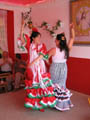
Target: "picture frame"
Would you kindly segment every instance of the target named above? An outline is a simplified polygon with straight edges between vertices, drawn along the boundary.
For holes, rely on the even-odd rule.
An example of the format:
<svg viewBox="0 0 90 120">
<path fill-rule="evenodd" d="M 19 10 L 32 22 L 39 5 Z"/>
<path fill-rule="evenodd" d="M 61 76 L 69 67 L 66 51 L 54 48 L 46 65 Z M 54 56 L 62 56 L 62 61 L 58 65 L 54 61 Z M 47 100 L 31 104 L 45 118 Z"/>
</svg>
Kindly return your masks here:
<svg viewBox="0 0 90 120">
<path fill-rule="evenodd" d="M 70 6 L 71 10 L 70 8 L 71 14 L 71 21 L 74 25 L 75 31 L 75 38 L 74 45 L 90 45 L 90 0 L 78 0 L 80 1 L 75 1 L 70 3 Z"/>
</svg>

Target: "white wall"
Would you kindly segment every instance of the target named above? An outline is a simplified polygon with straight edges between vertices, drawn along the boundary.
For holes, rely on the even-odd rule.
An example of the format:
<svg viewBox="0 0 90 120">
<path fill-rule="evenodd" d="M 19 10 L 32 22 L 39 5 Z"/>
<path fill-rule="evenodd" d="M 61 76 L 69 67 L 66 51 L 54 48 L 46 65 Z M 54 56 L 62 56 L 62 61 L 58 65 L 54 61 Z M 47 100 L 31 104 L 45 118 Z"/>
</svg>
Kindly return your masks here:
<svg viewBox="0 0 90 120">
<path fill-rule="evenodd" d="M 36 26 L 42 23 L 42 21 L 46 21 L 52 25 L 52 26 L 55 25 L 56 22 L 59 18 L 64 24 L 63 28 L 61 28 L 57 31 L 55 32 L 58 33 L 59 33 L 63 31 L 65 32 L 67 39 L 68 41 L 69 37 L 69 20 L 70 16 L 69 9 L 69 0 L 53 0 L 50 2 L 38 4 L 34 4 L 36 5 L 30 6 L 32 7 L 32 11 L 31 16 L 32 14 L 32 19 L 34 23 Z M 71 51 L 70 54 L 71 57 L 86 58 L 90 59 L 90 55 L 89 50 L 90 52 L 90 46 L 73 46 Z M 41 29 L 38 30 L 41 32 L 42 36 L 41 41 L 45 43 L 47 47 L 47 49 L 49 49 L 54 46 L 55 46 L 54 41 L 54 39 L 45 31 Z M 20 17 L 19 13 L 17 14 L 18 10 L 16 13 L 16 16 L 18 16 L 19 20 L 18 21 L 19 23 Z M 18 31 L 19 33 L 19 30 L 17 26 L 16 33 L 16 35 Z M 18 52 L 17 49 L 16 52 Z M 19 24 L 18 26 L 20 26 Z M 16 38 L 15 39 L 16 41 Z"/>
<path fill-rule="evenodd" d="M 31 14 L 33 22 L 35 26 L 40 25 L 43 21 L 47 21 L 52 26 L 54 26 L 58 19 L 60 19 L 64 24 L 64 26 L 63 27 L 58 29 L 58 31 L 56 31 L 56 33 L 65 32 L 67 39 L 69 39 L 69 0 L 51 0 L 48 2 L 37 4 L 35 4 L 29 7 L 32 7 L 32 12 Z M 27 11 L 28 9 L 28 8 L 21 6 L 12 6 L 3 4 L 1 5 L 0 6 L 1 9 L 13 10 L 14 12 L 14 38 L 15 42 L 14 40 L 15 46 L 15 53 L 21 52 L 17 47 L 17 38 L 20 32 L 21 22 L 21 12 L 23 11 Z M 47 47 L 47 49 L 49 49 L 54 46 L 55 46 L 54 41 L 54 40 L 47 32 L 43 30 L 38 28 L 42 35 L 41 40 L 41 41 L 45 43 Z"/>
<path fill-rule="evenodd" d="M 64 26 L 63 27 L 58 29 L 59 30 L 55 32 L 58 33 L 59 33 L 63 31 L 64 31 L 68 40 L 69 36 L 69 0 L 65 1 L 67 0 L 54 0 L 54 1 L 43 3 L 37 4 L 30 6 L 32 7 L 32 11 L 31 14 L 34 25 L 35 26 L 36 26 L 41 34 L 42 34 L 41 41 L 42 42 L 44 42 L 46 44 L 47 48 L 48 49 L 49 49 L 54 46 L 55 46 L 54 41 L 54 39 L 50 36 L 48 32 L 37 27 L 37 26 L 41 24 L 44 21 L 46 21 L 53 26 L 55 25 L 58 19 L 60 19 L 64 24 Z M 14 13 L 14 23 L 15 31 L 14 29 L 15 37 L 15 50 L 16 54 L 18 52 L 20 52 L 18 48 L 17 47 L 17 37 L 20 32 L 21 20 L 21 11 L 15 10 Z"/>
<path fill-rule="evenodd" d="M 17 47 L 17 38 L 20 32 L 21 24 L 21 13 L 22 11 L 26 11 L 29 9 L 26 7 L 22 6 L 12 5 L 8 4 L 0 3 L 0 9 L 9 10 L 14 12 L 14 42 L 15 48 L 14 46 L 15 50 L 15 53 L 20 53 L 21 52 Z"/>
<path fill-rule="evenodd" d="M 70 56 L 72 57 L 81 58 L 90 59 L 90 46 L 73 46 L 72 51 L 71 49 Z"/>
<path fill-rule="evenodd" d="M 20 50 L 17 46 L 17 38 L 19 37 L 21 25 L 21 11 L 17 10 L 15 10 L 14 13 L 14 43 L 15 53 L 22 53 L 22 51 L 20 51 Z"/>
<path fill-rule="evenodd" d="M 7 38 L 7 11 L 3 10 L 0 10 L 0 50 L 3 51 L 8 51 Z"/>
<path fill-rule="evenodd" d="M 52 2 L 42 3 L 43 4 L 33 5 L 32 8 L 32 18 L 35 24 L 40 24 L 44 21 L 46 21 L 50 24 L 52 25 L 50 26 L 54 26 L 57 21 L 58 20 L 60 19 L 64 24 L 64 26 L 63 27 L 58 29 L 59 30 L 55 32 L 58 33 L 59 33 L 64 31 L 68 40 L 69 36 L 69 0 L 54 0 L 54 1 L 52 0 Z M 48 49 L 49 49 L 54 46 L 55 46 L 54 43 L 54 38 L 51 37 L 47 31 L 40 29 L 38 30 L 40 31 L 42 35 L 42 39 L 40 40 L 44 41 Z"/>
</svg>

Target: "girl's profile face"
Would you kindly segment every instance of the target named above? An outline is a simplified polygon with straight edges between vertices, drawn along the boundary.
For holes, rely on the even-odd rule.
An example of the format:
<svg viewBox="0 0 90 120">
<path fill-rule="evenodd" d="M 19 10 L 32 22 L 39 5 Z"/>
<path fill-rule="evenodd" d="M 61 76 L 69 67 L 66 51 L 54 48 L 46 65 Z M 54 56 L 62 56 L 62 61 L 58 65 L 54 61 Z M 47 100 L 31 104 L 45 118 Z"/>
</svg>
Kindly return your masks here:
<svg viewBox="0 0 90 120">
<path fill-rule="evenodd" d="M 40 44 L 40 40 L 41 36 L 39 34 L 38 36 L 34 38 L 34 42 L 37 44 Z"/>
<path fill-rule="evenodd" d="M 60 41 L 56 39 L 55 41 L 57 48 L 59 45 Z"/>
<path fill-rule="evenodd" d="M 31 22 L 29 25 L 28 23 L 28 27 L 31 29 L 32 29 L 32 25 L 33 26 Z"/>
</svg>

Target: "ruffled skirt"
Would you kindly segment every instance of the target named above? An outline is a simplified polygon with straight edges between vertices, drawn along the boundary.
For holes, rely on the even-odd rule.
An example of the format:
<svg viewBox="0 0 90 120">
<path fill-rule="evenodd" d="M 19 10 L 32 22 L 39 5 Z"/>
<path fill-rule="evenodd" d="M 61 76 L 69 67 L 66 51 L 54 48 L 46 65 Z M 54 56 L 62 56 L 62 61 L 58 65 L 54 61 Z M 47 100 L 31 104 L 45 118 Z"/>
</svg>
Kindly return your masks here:
<svg viewBox="0 0 90 120">
<path fill-rule="evenodd" d="M 56 85 L 54 90 L 57 103 L 55 106 L 56 109 L 61 111 L 65 111 L 71 109 L 69 108 L 73 107 L 73 103 L 72 105 L 70 98 L 72 96 L 72 92 L 71 94 L 70 91 L 67 89 L 61 88 L 57 85 Z"/>
<path fill-rule="evenodd" d="M 40 83 L 32 84 L 32 81 L 28 80 L 25 80 L 25 85 L 26 95 L 25 102 L 24 106 L 27 108 L 30 108 L 35 110 L 39 110 L 49 107 L 54 107 L 56 104 L 56 98 L 54 92 L 54 88 L 52 86 L 52 80 L 51 82 L 49 73 L 46 73 L 42 75 L 42 83 Z M 43 82 L 43 86 L 42 84 Z"/>
<path fill-rule="evenodd" d="M 71 102 L 70 98 L 72 95 L 68 89 L 66 87 L 67 71 L 67 66 L 66 62 L 64 63 L 52 63 L 51 68 L 50 66 L 51 79 L 55 87 L 54 86 L 54 91 L 57 103 L 55 106 L 55 108 L 61 111 L 69 110 L 72 106 L 73 108 L 73 104 Z"/>
</svg>

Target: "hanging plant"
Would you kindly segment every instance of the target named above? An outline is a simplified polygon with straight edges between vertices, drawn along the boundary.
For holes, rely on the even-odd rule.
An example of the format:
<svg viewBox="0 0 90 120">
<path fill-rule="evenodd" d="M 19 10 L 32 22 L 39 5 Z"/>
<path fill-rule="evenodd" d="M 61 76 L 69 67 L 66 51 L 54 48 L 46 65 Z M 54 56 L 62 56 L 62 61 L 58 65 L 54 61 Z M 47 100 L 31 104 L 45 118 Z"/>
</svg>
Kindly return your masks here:
<svg viewBox="0 0 90 120">
<path fill-rule="evenodd" d="M 32 8 L 30 8 L 30 10 L 26 12 L 22 12 L 22 18 L 24 19 L 25 23 L 24 27 L 31 23 L 32 23 L 31 14 Z"/>
<path fill-rule="evenodd" d="M 45 21 L 42 22 L 40 26 L 37 27 L 42 28 L 48 32 L 49 32 L 49 33 L 52 37 L 56 38 L 56 34 L 55 31 L 59 29 L 58 28 L 62 26 L 62 24 L 61 20 L 57 20 L 56 24 L 54 25 L 56 26 L 52 26 Z M 25 23 L 24 27 L 28 26 L 31 30 L 33 25 L 33 24 L 32 20 L 31 15 L 32 8 L 30 8 L 30 10 L 26 12 L 22 12 L 22 18 L 23 18 Z M 18 48 L 20 48 L 20 50 L 25 51 L 25 45 L 22 45 L 21 39 L 19 34 L 17 45 L 18 43 Z M 25 44 L 26 44 L 26 43 L 25 42 Z"/>
<path fill-rule="evenodd" d="M 58 30 L 59 26 L 60 28 L 62 23 L 61 20 L 57 20 L 56 24 L 55 25 L 55 26 L 50 27 L 52 26 L 45 21 L 43 21 L 39 27 L 42 28 L 48 32 L 49 32 L 50 35 L 55 38 L 56 36 L 55 31 Z M 24 18 L 25 22 L 25 26 L 24 27 L 28 25 L 28 24 L 32 24 L 33 26 L 32 17 L 31 19 L 31 14 L 32 8 L 30 8 L 30 10 L 26 12 L 22 13 L 22 17 Z"/>
<path fill-rule="evenodd" d="M 55 31 L 58 30 L 59 27 L 61 27 L 61 23 L 62 23 L 59 19 L 56 23 L 56 25 L 51 27 L 52 26 L 45 21 L 43 21 L 41 25 L 39 27 L 44 29 L 44 30 L 48 31 L 51 36 L 55 38 L 56 36 Z"/>
<path fill-rule="evenodd" d="M 25 22 L 24 27 L 28 26 L 28 24 L 32 23 L 31 16 L 31 9 L 32 11 L 31 7 L 30 10 L 26 12 L 22 12 L 22 14 L 21 12 L 22 18 L 24 21 Z M 26 40 L 24 45 L 23 43 L 22 45 L 21 37 L 19 33 L 17 40 L 17 46 L 21 51 L 25 51 L 25 50 Z M 25 38 L 25 36 L 23 35 L 24 40 Z"/>
</svg>

